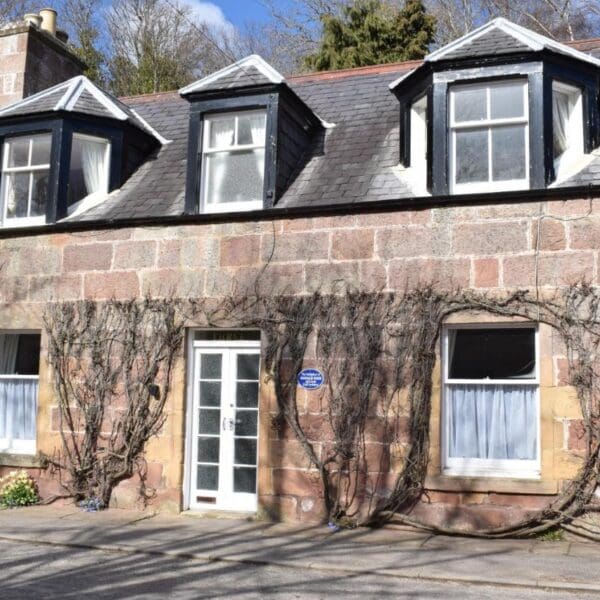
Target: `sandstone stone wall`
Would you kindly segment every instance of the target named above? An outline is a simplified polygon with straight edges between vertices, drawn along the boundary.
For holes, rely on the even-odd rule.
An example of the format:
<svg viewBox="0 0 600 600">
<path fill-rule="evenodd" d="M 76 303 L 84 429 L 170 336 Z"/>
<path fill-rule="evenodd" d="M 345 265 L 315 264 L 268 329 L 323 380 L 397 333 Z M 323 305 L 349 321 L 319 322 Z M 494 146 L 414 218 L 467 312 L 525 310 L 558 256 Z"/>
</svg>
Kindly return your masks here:
<svg viewBox="0 0 600 600">
<path fill-rule="evenodd" d="M 126 298 L 145 294 L 219 297 L 255 284 L 258 274 L 263 291 L 274 293 L 329 292 L 346 283 L 368 291 L 404 290 L 407 285 L 434 282 L 443 288 L 468 287 L 492 292 L 518 287 L 551 288 L 583 279 L 598 285 L 598 250 L 600 239 L 600 201 L 579 200 L 459 207 L 250 222 L 146 227 L 0 238 L 0 329 L 40 329 L 44 303 L 55 300 Z M 541 326 L 541 411 L 542 481 L 472 480 L 443 477 L 440 472 L 440 364 L 435 372 L 429 495 L 417 510 L 434 520 L 500 523 L 518 512 L 546 503 L 576 471 L 583 449 L 580 412 L 573 388 L 568 386 L 564 348 L 552 332 Z M 312 520 L 319 518 L 322 509 L 318 479 L 290 432 L 271 428 L 271 417 L 277 412 L 272 390 L 266 382 L 261 389 L 259 492 L 264 513 L 289 519 Z M 155 505 L 177 510 L 181 506 L 185 440 L 185 358 L 181 358 L 163 432 L 148 448 L 149 485 L 158 489 Z M 377 485 L 387 485 L 400 465 L 406 441 L 406 416 L 400 403 L 390 452 L 382 448 L 380 422 L 375 414 L 367 438 Z M 59 445 L 57 413 L 47 366 L 41 363 L 37 448 L 49 454 Z M 301 392 L 301 417 L 318 449 L 329 441 L 322 392 Z M 125 506 L 134 500 L 131 482 L 118 489 L 115 502 Z M 43 487 L 49 491 L 53 484 L 44 479 Z M 463 314 L 464 321 L 481 318 Z M 318 365 L 314 355 L 307 362 Z M 457 504 L 469 510 L 456 511 Z"/>
</svg>

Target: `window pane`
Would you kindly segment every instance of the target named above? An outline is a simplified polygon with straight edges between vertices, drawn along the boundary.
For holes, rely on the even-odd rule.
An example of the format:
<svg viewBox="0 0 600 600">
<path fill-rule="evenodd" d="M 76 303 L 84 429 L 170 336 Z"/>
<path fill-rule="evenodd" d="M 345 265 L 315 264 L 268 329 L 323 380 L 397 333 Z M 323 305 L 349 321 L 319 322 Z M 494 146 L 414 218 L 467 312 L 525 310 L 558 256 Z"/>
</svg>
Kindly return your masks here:
<svg viewBox="0 0 600 600">
<path fill-rule="evenodd" d="M 492 129 L 492 177 L 494 181 L 501 181 L 518 179 L 522 179 L 526 178 L 525 135 L 526 130 L 524 126 L 516 126 L 512 127 L 504 127 Z"/>
<path fill-rule="evenodd" d="M 535 379 L 535 331 L 530 328 L 509 329 L 505 328 L 494 328 L 492 329 L 474 329 L 452 330 L 448 332 L 449 367 L 448 371 L 450 379 Z"/>
<path fill-rule="evenodd" d="M 49 173 L 48 171 L 33 171 L 33 183 L 31 203 L 30 212 L 29 216 L 41 216 L 45 215 L 48 195 Z"/>
<path fill-rule="evenodd" d="M 28 165 L 29 155 L 29 151 L 30 137 L 19 137 L 11 139 L 7 143 L 7 161 L 8 167 L 23 167 Z"/>
<path fill-rule="evenodd" d="M 30 173 L 15 173 L 6 176 L 6 189 L 5 193 L 6 213 L 7 218 L 27 217 Z"/>
<path fill-rule="evenodd" d="M 206 119 L 209 127 L 209 146 L 211 149 L 228 148 L 234 144 L 235 117 L 229 117 L 231 118 L 211 119 Z"/>
<path fill-rule="evenodd" d="M 40 334 L 11 334 L 9 335 L 0 335 L 0 365 L 6 367 L 6 363 L 2 365 L 2 356 L 7 357 L 12 365 L 13 358 L 10 351 L 6 354 L 5 350 L 7 347 L 2 340 L 3 337 L 16 338 L 18 342 L 14 373 L 24 375 L 39 375 L 40 347 Z M 10 349 L 10 341 L 8 346 Z"/>
<path fill-rule="evenodd" d="M 571 100 L 568 94 L 561 92 L 557 90 L 553 90 L 552 111 L 553 109 L 553 145 L 554 159 L 559 157 L 569 148 L 569 134 L 568 125 L 572 110 Z"/>
<path fill-rule="evenodd" d="M 454 103 L 454 118 L 455 122 L 460 122 L 485 120 L 487 116 L 487 111 L 486 88 L 458 88 L 453 91 Z"/>
<path fill-rule="evenodd" d="M 536 386 L 496 385 L 485 386 L 469 384 L 453 385 L 448 385 L 446 390 L 449 430 L 449 458 L 458 458 L 528 460 L 535 460 L 537 453 L 537 390 Z"/>
<path fill-rule="evenodd" d="M 491 96 L 490 103 L 491 119 L 513 118 L 524 117 L 524 92 L 522 83 L 514 83 L 512 84 L 506 84 L 495 86 L 491 86 L 490 90 Z"/>
<path fill-rule="evenodd" d="M 263 190 L 264 164 L 264 149 L 258 149 L 249 151 L 226 153 L 221 153 L 205 156 L 206 190 L 206 204 L 212 204 L 262 200 Z"/>
<path fill-rule="evenodd" d="M 256 465 L 257 445 L 257 439 L 235 439 L 235 451 L 234 462 L 237 464 Z"/>
<path fill-rule="evenodd" d="M 222 354 L 203 354 L 201 358 L 200 378 L 205 379 L 221 379 Z"/>
<path fill-rule="evenodd" d="M 72 143 L 68 189 L 68 205 L 72 205 L 91 194 L 106 192 L 107 188 L 108 167 L 107 154 L 108 140 L 99 140 L 73 135 Z"/>
<path fill-rule="evenodd" d="M 198 440 L 198 462 L 213 463 L 219 463 L 220 437 L 200 437 Z"/>
<path fill-rule="evenodd" d="M 265 140 L 266 114 L 251 114 L 249 115 L 240 115 L 238 119 L 238 137 L 237 141 L 238 145 L 249 145 L 247 144 L 259 145 L 259 144 L 264 146 Z"/>
<path fill-rule="evenodd" d="M 17 374 L 17 366 L 19 342 L 19 334 L 0 334 L 0 374 L 5 375 Z"/>
<path fill-rule="evenodd" d="M 238 467 L 234 467 L 234 492 L 251 493 L 256 493 L 256 468 Z"/>
<path fill-rule="evenodd" d="M 252 380 L 259 380 L 259 354 L 239 354 L 237 357 L 237 379 Z"/>
<path fill-rule="evenodd" d="M 0 380 L 0 416 L 0 438 L 12 440 L 28 440 L 35 441 L 36 433 L 36 412 L 38 392 L 38 379 L 13 379 L 11 380 Z"/>
<path fill-rule="evenodd" d="M 35 166 L 40 165 L 45 165 L 50 164 L 51 140 L 51 134 L 32 136 L 33 145 L 32 152 L 31 165 Z"/>
<path fill-rule="evenodd" d="M 477 130 L 475 131 L 460 131 L 455 133 L 456 147 L 456 183 L 464 183 L 488 181 L 489 177 L 488 156 L 488 134 L 487 130 Z"/>
<path fill-rule="evenodd" d="M 220 419 L 221 411 L 218 409 L 201 409 L 199 412 L 199 433 L 203 434 L 216 435 L 220 434 Z"/>
<path fill-rule="evenodd" d="M 236 399 L 236 406 L 242 408 L 258 408 L 258 382 L 237 382 Z"/>
<path fill-rule="evenodd" d="M 219 466 L 213 466 L 199 465 L 197 468 L 197 489 L 212 490 L 217 490 L 218 486 Z"/>
<path fill-rule="evenodd" d="M 220 406 L 221 402 L 221 382 L 210 382 L 202 381 L 200 384 L 200 405 L 214 407 Z"/>
<path fill-rule="evenodd" d="M 254 410 L 236 410 L 235 432 L 235 436 L 257 436 L 257 412 Z"/>
</svg>

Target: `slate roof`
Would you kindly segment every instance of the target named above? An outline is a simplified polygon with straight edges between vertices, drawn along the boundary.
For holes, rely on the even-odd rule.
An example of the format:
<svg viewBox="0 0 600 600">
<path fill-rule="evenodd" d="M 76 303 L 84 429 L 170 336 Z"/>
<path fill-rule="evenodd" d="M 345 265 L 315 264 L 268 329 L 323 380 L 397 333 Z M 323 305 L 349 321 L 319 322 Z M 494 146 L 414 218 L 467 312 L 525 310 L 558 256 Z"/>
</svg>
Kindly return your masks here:
<svg viewBox="0 0 600 600">
<path fill-rule="evenodd" d="M 287 79 L 288 85 L 320 118 L 336 126 L 325 129 L 322 138 L 315 140 L 312 157 L 297 175 L 295 180 L 277 203 L 278 207 L 307 206 L 326 206 L 338 203 L 363 202 L 415 196 L 398 165 L 399 130 L 398 125 L 398 102 L 388 89 L 389 83 L 415 64 L 408 63 L 363 70 L 353 75 L 349 71 L 341 77 L 325 80 L 321 77 L 301 77 Z M 94 208 L 72 220 L 119 219 L 133 217 L 155 217 L 183 214 L 184 205 L 189 103 L 174 93 L 144 97 L 125 99 L 129 104 L 164 136 L 172 140 L 171 144 L 164 146 L 126 182 L 122 189 Z"/>
<path fill-rule="evenodd" d="M 496 18 L 458 39 L 431 53 L 425 58 L 425 62 L 434 62 L 451 59 L 490 56 L 528 51 L 533 52 L 548 50 L 600 66 L 600 60 L 590 54 L 576 49 L 575 44 L 565 44 L 542 35 L 511 22 L 503 18 Z"/>
<path fill-rule="evenodd" d="M 319 117 L 335 126 L 324 129 L 323 135 L 316 139 L 308 159 L 275 207 L 330 206 L 342 203 L 367 203 L 372 201 L 415 197 L 424 195 L 413 190 L 406 170 L 399 165 L 399 128 L 397 99 L 389 91 L 389 85 L 419 65 L 420 61 L 287 78 L 286 83 Z M 163 146 L 125 183 L 122 189 L 112 194 L 108 200 L 71 220 L 121 219 L 125 218 L 174 216 L 183 214 L 185 189 L 189 103 L 175 92 L 121 99 L 172 143 Z M 600 184 L 600 156 L 594 158 L 581 172 L 556 186 Z M 590 47 L 600 48 L 600 40 L 596 40 Z"/>
<path fill-rule="evenodd" d="M 421 60 L 402 63 L 293 77 L 284 81 L 323 121 L 330 124 L 314 142 L 306 160 L 275 207 L 323 207 L 343 203 L 364 203 L 422 196 L 422 192 L 412 189 L 409 171 L 399 165 L 399 122 L 398 101 L 389 90 L 390 85 L 421 65 Z M 188 134 L 189 102 L 176 92 L 117 99 L 106 95 L 127 118 L 138 119 L 172 143 L 163 143 L 120 189 L 115 191 L 103 202 L 83 213 L 69 218 L 73 221 L 112 220 L 135 218 L 157 218 L 182 215 L 184 211 Z M 259 82 L 265 78 L 272 83 L 280 74 L 262 70 L 262 63 L 254 59 L 233 65 L 182 90 L 185 95 Z M 564 186 L 600 184 L 600 154 L 576 175 L 559 185 Z M 105 111 L 105 105 L 98 96 L 85 88 L 73 106 L 89 114 Z M 587 51 L 600 50 L 600 40 L 590 40 L 567 46 Z M 35 101 L 38 107 L 54 105 L 57 95 L 55 89 Z"/>
<path fill-rule="evenodd" d="M 130 107 L 97 86 L 84 76 L 78 76 L 73 78 L 0 109 L 0 118 L 20 116 L 63 111 L 129 122 L 140 129 L 157 138 L 162 143 L 167 142 L 151 126 Z"/>
<path fill-rule="evenodd" d="M 250 55 L 212 74 L 181 89 L 180 94 L 184 96 L 193 93 L 205 92 L 217 90 L 229 90 L 244 87 L 277 83 L 283 82 L 284 77 L 258 55 Z"/>
</svg>

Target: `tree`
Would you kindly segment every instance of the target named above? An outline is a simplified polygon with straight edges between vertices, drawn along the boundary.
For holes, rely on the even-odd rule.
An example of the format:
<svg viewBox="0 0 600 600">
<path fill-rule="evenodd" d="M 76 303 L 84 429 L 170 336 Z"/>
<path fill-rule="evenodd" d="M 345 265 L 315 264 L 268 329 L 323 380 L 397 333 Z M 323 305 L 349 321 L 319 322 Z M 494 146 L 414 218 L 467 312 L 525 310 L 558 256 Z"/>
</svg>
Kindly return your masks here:
<svg viewBox="0 0 600 600">
<path fill-rule="evenodd" d="M 493 18 L 501 16 L 549 37 L 562 40 L 571 40 L 600 35 L 600 3 L 596 0 L 524 0 L 518 3 L 508 0 L 426 0 L 426 5 L 431 14 L 435 16 L 438 25 L 436 39 L 437 44 L 445 44 L 469 32 Z"/>
<path fill-rule="evenodd" d="M 115 0 L 107 16 L 107 21 L 112 53 L 109 63 L 110 87 L 116 95 L 151 93 L 176 89 L 216 69 L 231 63 L 236 58 L 222 49 L 215 40 L 215 36 L 204 23 L 196 22 L 189 7 L 169 0 Z"/>
<path fill-rule="evenodd" d="M 70 44 L 73 50 L 87 66 L 83 74 L 101 86 L 105 83 L 106 56 L 99 46 L 100 42 L 100 30 L 102 26 L 100 4 L 98 0 L 64 0 L 61 9 L 61 15 L 70 37 Z"/>
<path fill-rule="evenodd" d="M 427 52 L 428 46 L 433 40 L 435 29 L 435 21 L 426 11 L 421 0 L 408 0 L 401 9 L 380 0 L 355 0 L 353 3 L 343 8 L 341 16 L 327 15 L 322 16 L 323 30 L 322 38 L 318 52 L 305 57 L 305 63 L 308 68 L 321 71 L 335 69 L 348 68 L 422 58 Z"/>
</svg>

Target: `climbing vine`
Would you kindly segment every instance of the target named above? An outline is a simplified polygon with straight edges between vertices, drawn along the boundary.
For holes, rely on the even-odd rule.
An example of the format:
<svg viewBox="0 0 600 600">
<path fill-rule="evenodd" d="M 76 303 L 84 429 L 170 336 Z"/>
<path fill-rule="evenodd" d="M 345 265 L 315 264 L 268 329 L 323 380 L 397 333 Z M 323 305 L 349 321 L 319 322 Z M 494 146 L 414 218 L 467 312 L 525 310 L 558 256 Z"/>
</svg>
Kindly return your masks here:
<svg viewBox="0 0 600 600">
<path fill-rule="evenodd" d="M 256 328 L 262 330 L 264 366 L 276 394 L 278 411 L 272 426 L 293 436 L 318 474 L 327 518 L 374 525 L 393 520 L 447 534 L 464 534 L 461 530 L 430 525 L 411 516 L 411 510 L 422 497 L 430 454 L 430 427 L 434 373 L 442 325 L 453 315 L 477 313 L 546 324 L 562 339 L 567 353 L 571 385 L 578 391 L 586 437 L 585 457 L 578 475 L 544 509 L 510 526 L 469 533 L 483 537 L 529 536 L 560 527 L 594 537 L 581 520 L 582 515 L 600 508 L 593 498 L 600 475 L 600 388 L 598 367 L 600 338 L 600 290 L 582 283 L 563 288 L 546 296 L 523 291 L 491 296 L 470 291 L 441 291 L 430 285 L 399 293 L 364 293 L 350 290 L 330 295 L 271 296 L 257 292 L 218 300 L 151 300 L 95 304 L 90 302 L 53 304 L 46 313 L 49 353 L 62 420 L 62 466 L 70 472 L 69 489 L 79 497 L 97 494 L 108 503 L 114 485 L 140 471 L 146 443 L 162 426 L 174 362 L 180 351 L 185 326 Z M 327 377 L 325 429 L 317 443 L 300 405 L 296 375 L 309 361 L 316 361 Z M 368 455 L 368 437 L 375 435 L 385 452 L 398 445 L 401 425 L 406 428 L 402 465 L 391 481 L 381 481 L 387 467 L 372 468 Z M 122 409 L 111 412 L 109 432 L 102 431 L 110 406 L 124 397 Z"/>
</svg>

